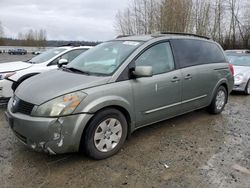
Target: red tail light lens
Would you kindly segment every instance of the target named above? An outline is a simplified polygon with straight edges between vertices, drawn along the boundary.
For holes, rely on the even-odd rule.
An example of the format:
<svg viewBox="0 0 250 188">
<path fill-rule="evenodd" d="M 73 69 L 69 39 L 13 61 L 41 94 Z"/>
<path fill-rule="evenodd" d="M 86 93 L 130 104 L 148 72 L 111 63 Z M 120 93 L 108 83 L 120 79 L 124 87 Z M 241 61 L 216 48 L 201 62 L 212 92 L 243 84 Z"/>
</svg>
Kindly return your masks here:
<svg viewBox="0 0 250 188">
<path fill-rule="evenodd" d="M 234 76 L 234 69 L 233 65 L 229 63 L 229 68 L 233 76 Z"/>
</svg>

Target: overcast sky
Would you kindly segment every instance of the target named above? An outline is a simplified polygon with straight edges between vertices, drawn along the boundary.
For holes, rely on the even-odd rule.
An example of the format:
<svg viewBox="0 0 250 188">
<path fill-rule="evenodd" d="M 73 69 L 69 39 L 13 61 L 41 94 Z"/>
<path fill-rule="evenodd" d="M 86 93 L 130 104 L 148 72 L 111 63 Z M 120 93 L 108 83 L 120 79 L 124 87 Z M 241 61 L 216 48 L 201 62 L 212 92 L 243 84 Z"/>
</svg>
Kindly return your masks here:
<svg viewBox="0 0 250 188">
<path fill-rule="evenodd" d="M 122 10 L 126 7 L 129 0 L 0 0 L 0 20 L 2 23 L 4 30 L 5 36 L 10 37 L 17 37 L 18 32 L 24 32 L 30 29 L 38 29 L 42 28 L 47 30 L 47 39 L 74 40 L 102 41 L 111 39 L 116 35 L 114 27 L 115 16 L 118 10 Z"/>
</svg>

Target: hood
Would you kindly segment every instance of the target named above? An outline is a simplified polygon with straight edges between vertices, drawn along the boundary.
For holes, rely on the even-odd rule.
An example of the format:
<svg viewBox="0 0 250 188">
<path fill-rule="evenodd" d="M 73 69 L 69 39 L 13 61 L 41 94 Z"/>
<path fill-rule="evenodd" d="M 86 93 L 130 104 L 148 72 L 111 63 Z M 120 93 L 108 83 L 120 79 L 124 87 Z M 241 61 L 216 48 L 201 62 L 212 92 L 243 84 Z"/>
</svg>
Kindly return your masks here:
<svg viewBox="0 0 250 188">
<path fill-rule="evenodd" d="M 79 90 L 81 90 L 96 86 L 105 84 L 109 81 L 111 77 L 105 77 L 91 76 L 58 70 L 52 70 L 32 77 L 24 81 L 16 90 L 15 95 L 19 98 L 27 102 L 37 105 L 39 105 L 45 102 L 62 95 Z"/>
<path fill-rule="evenodd" d="M 235 74 L 233 75 L 237 75 L 241 73 L 241 74 L 245 74 L 246 72 L 250 72 L 250 67 L 244 66 L 234 66 L 233 65 Z"/>
<path fill-rule="evenodd" d="M 2 63 L 0 65 L 0 73 L 3 72 L 7 72 L 16 71 L 28 68 L 28 67 L 32 66 L 32 64 L 20 61 L 16 61 L 18 62 L 14 62 Z"/>
</svg>

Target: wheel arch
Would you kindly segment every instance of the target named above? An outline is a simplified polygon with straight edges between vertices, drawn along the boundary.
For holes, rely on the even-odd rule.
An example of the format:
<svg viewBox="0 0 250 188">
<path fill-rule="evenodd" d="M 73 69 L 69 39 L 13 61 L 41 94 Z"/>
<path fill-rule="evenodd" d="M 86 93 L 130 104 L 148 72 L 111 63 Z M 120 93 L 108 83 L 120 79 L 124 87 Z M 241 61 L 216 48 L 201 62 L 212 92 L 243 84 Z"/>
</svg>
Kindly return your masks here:
<svg viewBox="0 0 250 188">
<path fill-rule="evenodd" d="M 132 131 L 131 132 L 132 127 L 131 129 L 132 121 L 131 116 L 128 110 L 124 107 L 120 105 L 109 105 L 107 106 L 103 106 L 105 107 L 101 108 L 94 113 L 95 114 L 96 114 L 104 110 L 109 109 L 115 109 L 119 111 L 123 114 L 126 119 L 128 128 L 127 135 L 126 134 L 127 140 L 130 136 Z M 85 125 L 81 135 L 81 137 L 79 145 L 79 151 L 82 151 L 82 147 L 84 139 L 84 135 L 86 134 L 86 131 L 91 122 L 95 116 L 95 115 L 89 119 L 86 125 Z"/>
<path fill-rule="evenodd" d="M 229 96 L 229 89 L 228 84 L 226 79 L 223 79 L 219 81 L 214 88 L 211 96 L 210 102 L 209 105 L 211 103 L 216 92 L 219 87 L 221 86 L 225 87 L 226 91 L 227 91 L 227 95 Z M 226 104 L 228 102 L 228 98 L 227 96 L 227 99 Z"/>
</svg>

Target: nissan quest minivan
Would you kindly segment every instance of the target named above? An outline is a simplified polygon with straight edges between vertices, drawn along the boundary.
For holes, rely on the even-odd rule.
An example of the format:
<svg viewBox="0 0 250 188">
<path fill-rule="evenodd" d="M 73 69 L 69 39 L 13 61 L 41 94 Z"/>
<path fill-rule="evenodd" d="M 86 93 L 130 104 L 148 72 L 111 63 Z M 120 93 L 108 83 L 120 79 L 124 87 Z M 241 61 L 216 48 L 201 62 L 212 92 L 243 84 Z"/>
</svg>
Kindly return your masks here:
<svg viewBox="0 0 250 188">
<path fill-rule="evenodd" d="M 118 152 L 128 136 L 138 128 L 171 118 L 189 112 L 206 107 L 210 113 L 217 114 L 222 112 L 228 99 L 228 95 L 232 90 L 234 82 L 233 77 L 233 68 L 227 61 L 220 45 L 204 37 L 188 34 L 161 33 L 152 35 L 121 37 L 98 45 L 79 56 L 67 65 L 55 70 L 37 75 L 23 82 L 17 89 L 8 104 L 6 115 L 10 126 L 17 138 L 26 145 L 38 151 L 45 151 L 51 154 L 57 154 L 71 152 L 84 151 L 86 155 L 95 159 L 103 159 L 111 156 Z"/>
</svg>

